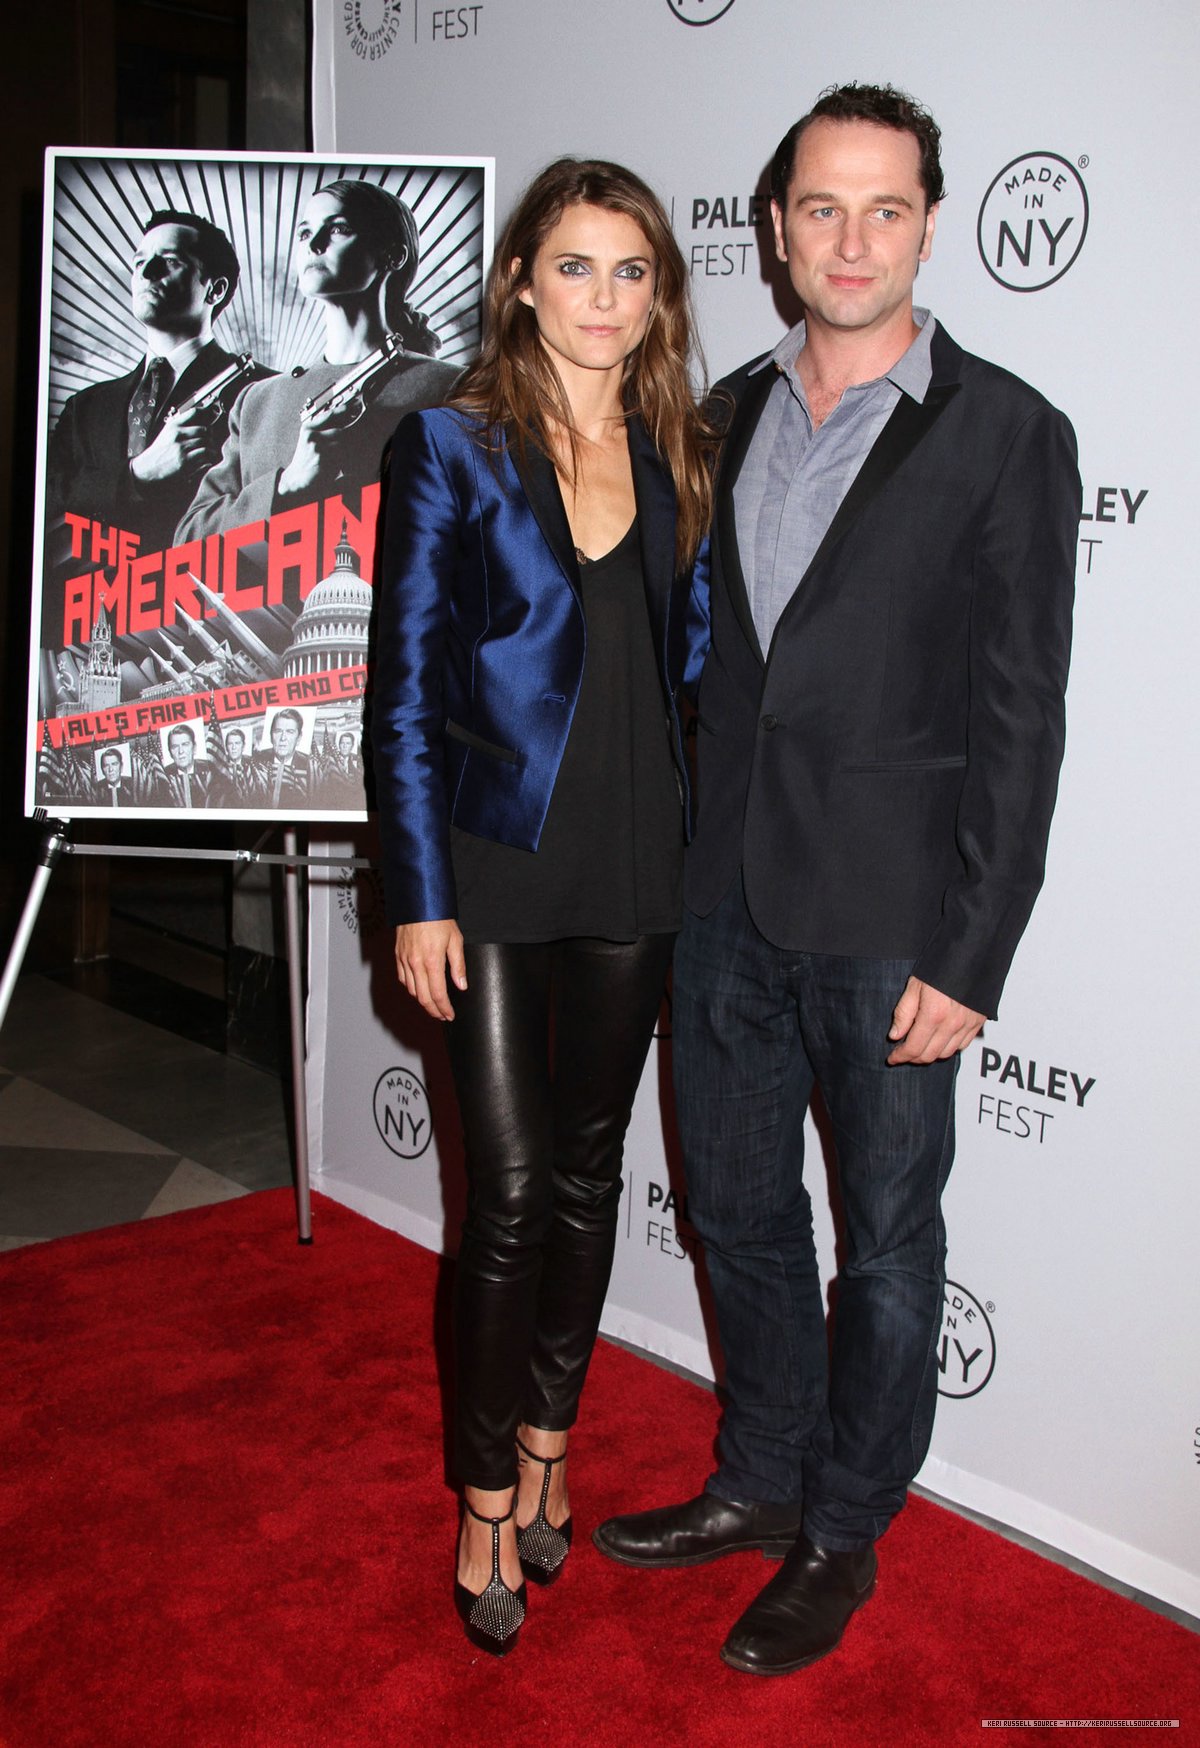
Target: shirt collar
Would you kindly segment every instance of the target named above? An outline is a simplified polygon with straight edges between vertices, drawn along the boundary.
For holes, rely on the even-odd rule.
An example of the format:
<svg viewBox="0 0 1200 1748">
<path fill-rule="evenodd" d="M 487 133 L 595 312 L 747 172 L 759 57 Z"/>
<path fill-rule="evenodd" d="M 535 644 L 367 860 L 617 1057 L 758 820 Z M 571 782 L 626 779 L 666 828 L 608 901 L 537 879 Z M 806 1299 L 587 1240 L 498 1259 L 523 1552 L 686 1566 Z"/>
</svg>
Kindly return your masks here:
<svg viewBox="0 0 1200 1748">
<path fill-rule="evenodd" d="M 920 331 L 906 350 L 881 380 L 887 380 L 916 402 L 923 403 L 932 375 L 931 343 L 937 324 L 927 308 L 913 306 L 913 319 Z M 796 361 L 806 342 L 806 324 L 802 319 L 780 341 L 773 351 L 752 369 L 751 375 L 772 365 L 785 376 L 793 370 Z"/>
<path fill-rule="evenodd" d="M 161 359 L 170 366 L 172 373 L 172 380 L 177 382 L 183 374 L 199 356 L 207 342 L 201 338 L 193 337 L 183 342 L 167 354 L 147 354 L 146 367 L 152 356 Z"/>
</svg>

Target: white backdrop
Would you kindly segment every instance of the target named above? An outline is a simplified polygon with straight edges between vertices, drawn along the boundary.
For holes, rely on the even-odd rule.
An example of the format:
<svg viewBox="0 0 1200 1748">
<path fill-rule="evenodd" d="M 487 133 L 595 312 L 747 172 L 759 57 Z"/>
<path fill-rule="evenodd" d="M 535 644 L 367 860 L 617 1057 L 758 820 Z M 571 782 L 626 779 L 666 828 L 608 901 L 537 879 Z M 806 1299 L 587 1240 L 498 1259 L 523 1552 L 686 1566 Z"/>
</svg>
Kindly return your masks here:
<svg viewBox="0 0 1200 1748">
<path fill-rule="evenodd" d="M 495 154 L 500 216 L 530 173 L 563 151 L 619 158 L 649 178 L 668 202 L 692 273 L 712 377 L 774 343 L 791 314 L 777 304 L 752 203 L 777 138 L 829 82 L 892 81 L 916 93 L 942 124 L 948 194 L 918 293 L 960 343 L 1024 374 L 1070 414 L 1080 437 L 1084 503 L 1068 751 L 1045 888 L 1008 984 L 1000 1019 L 966 1055 L 959 1082 L 959 1155 L 945 1201 L 950 1241 L 942 1404 L 922 1481 L 937 1493 L 1024 1528 L 1133 1585 L 1200 1614 L 1200 1376 L 1194 1307 L 1196 1151 L 1188 1059 L 1196 956 L 1193 656 L 1198 619 L 1189 485 L 1198 387 L 1192 308 L 1199 266 L 1192 167 L 1181 147 L 1194 105 L 1200 18 L 1191 0 L 998 1 L 984 10 L 933 0 L 917 11 L 871 0 L 849 6 L 784 0 L 489 0 L 440 10 L 418 0 L 315 0 L 315 120 L 318 151 Z M 394 996 L 377 888 L 370 879 L 314 889 L 310 1093 L 316 1182 L 328 1193 L 434 1247 L 453 1247 L 459 1204 L 457 1132 L 439 1045 Z M 670 1129 L 668 1044 L 653 1050 L 630 1132 L 620 1243 L 604 1328 L 711 1376 L 713 1363 Z"/>
</svg>

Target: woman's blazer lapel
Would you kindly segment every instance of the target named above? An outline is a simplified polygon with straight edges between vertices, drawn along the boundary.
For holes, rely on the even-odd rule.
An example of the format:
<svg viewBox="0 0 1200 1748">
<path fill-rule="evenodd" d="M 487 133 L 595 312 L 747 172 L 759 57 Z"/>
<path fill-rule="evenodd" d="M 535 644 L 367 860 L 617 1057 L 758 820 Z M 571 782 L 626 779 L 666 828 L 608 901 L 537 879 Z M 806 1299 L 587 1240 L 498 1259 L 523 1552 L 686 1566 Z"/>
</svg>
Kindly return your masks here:
<svg viewBox="0 0 1200 1748">
<path fill-rule="evenodd" d="M 640 419 L 633 417 L 628 422 L 628 437 L 645 586 L 656 651 L 665 659 L 670 599 L 675 573 L 676 497 L 672 481 Z M 580 596 L 579 568 L 574 543 L 552 462 L 531 443 L 522 458 L 514 448 L 508 452 L 522 489 L 549 548 L 576 597 Z"/>
<path fill-rule="evenodd" d="M 577 599 L 580 595 L 579 567 L 572 535 L 552 462 L 535 446 L 528 444 L 522 456 L 513 446 L 508 452 L 522 489 L 549 548 Z"/>
<path fill-rule="evenodd" d="M 673 481 L 640 419 L 635 416 L 628 421 L 628 439 L 638 520 L 644 583 L 655 647 L 665 668 L 668 651 L 668 630 L 671 595 L 676 573 L 675 551 L 677 504 Z"/>
</svg>

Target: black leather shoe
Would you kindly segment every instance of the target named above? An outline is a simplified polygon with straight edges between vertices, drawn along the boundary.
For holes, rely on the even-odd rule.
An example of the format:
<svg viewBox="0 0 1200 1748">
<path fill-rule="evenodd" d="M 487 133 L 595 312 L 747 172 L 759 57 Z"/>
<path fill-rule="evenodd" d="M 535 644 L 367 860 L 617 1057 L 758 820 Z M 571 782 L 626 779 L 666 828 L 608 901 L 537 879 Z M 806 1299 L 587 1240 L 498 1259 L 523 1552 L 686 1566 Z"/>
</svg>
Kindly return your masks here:
<svg viewBox="0 0 1200 1748">
<path fill-rule="evenodd" d="M 764 1675 L 785 1674 L 808 1666 L 836 1648 L 853 1613 L 867 1601 L 874 1591 L 877 1562 L 873 1547 L 853 1552 L 823 1550 L 802 1535 L 782 1566 L 734 1626 L 720 1652 L 724 1661 L 737 1670 Z"/>
<path fill-rule="evenodd" d="M 798 1505 L 763 1503 L 736 1505 L 708 1492 L 681 1504 L 612 1518 L 596 1527 L 592 1539 L 599 1550 L 613 1560 L 638 1567 L 679 1567 L 701 1564 L 725 1555 L 759 1549 L 767 1557 L 781 1558 L 792 1547 L 800 1530 L 801 1509 Z"/>
</svg>

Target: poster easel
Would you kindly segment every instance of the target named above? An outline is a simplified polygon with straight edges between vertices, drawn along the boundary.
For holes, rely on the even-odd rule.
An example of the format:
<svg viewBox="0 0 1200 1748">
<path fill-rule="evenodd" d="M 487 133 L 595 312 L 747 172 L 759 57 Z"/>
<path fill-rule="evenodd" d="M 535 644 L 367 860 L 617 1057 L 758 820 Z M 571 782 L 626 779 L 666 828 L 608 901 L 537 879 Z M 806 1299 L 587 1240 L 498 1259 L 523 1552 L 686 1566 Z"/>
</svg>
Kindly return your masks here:
<svg viewBox="0 0 1200 1748">
<path fill-rule="evenodd" d="M 313 866 L 368 867 L 368 859 L 310 855 L 300 852 L 296 827 L 283 828 L 283 852 L 267 852 L 260 847 L 277 827 L 270 827 L 251 849 L 203 849 L 160 846 L 77 843 L 71 839 L 68 819 L 52 818 L 40 810 L 32 816 L 45 827 L 36 868 L 0 981 L 0 1026 L 2 1030 L 53 871 L 64 855 L 230 862 L 241 865 L 281 866 L 284 871 L 285 916 L 289 1001 L 289 1024 L 292 1071 L 294 1139 L 293 1174 L 297 1213 L 298 1243 L 312 1244 L 312 1231 L 305 1072 L 307 1053 L 303 964 L 303 908 L 299 869 Z"/>
</svg>

